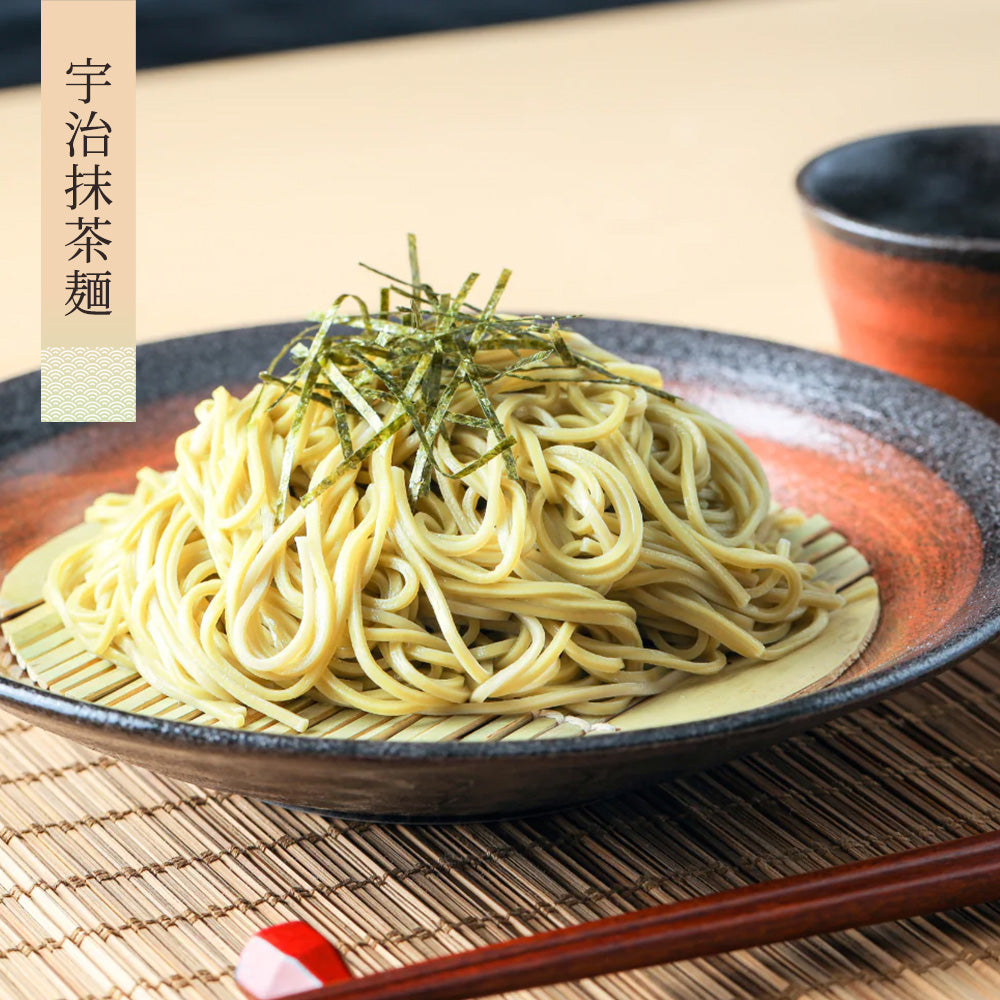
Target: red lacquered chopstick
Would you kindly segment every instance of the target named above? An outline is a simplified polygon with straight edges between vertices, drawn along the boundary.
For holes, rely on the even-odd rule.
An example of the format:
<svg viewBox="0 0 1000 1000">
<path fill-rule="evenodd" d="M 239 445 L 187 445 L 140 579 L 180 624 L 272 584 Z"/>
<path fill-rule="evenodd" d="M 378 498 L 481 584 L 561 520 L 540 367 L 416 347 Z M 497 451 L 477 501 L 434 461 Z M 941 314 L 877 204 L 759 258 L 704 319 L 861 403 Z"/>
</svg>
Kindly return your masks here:
<svg viewBox="0 0 1000 1000">
<path fill-rule="evenodd" d="M 296 994 L 288 1000 L 461 1000 L 588 977 L 911 917 L 1000 899 L 1000 833 L 991 833 L 755 885 L 523 938 Z"/>
</svg>

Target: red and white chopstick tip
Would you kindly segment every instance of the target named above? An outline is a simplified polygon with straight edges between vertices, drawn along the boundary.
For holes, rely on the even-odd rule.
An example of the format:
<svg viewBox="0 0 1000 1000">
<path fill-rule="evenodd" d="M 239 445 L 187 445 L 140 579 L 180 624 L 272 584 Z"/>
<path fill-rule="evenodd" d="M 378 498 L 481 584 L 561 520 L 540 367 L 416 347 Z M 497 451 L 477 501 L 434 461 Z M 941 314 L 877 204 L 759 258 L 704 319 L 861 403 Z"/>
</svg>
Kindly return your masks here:
<svg viewBox="0 0 1000 1000">
<path fill-rule="evenodd" d="M 236 983 L 254 1000 L 275 1000 L 336 983 L 349 981 L 352 976 L 338 953 L 325 937 L 302 921 L 293 921 L 266 928 L 254 934 L 243 948 L 235 970 Z"/>
</svg>

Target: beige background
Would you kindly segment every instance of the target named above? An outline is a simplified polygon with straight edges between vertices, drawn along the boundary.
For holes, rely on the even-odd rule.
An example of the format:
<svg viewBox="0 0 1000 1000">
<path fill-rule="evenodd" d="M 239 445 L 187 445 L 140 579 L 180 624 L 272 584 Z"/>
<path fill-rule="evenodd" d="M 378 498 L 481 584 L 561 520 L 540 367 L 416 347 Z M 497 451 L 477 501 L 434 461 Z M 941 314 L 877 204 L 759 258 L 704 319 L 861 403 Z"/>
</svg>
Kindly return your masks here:
<svg viewBox="0 0 1000 1000">
<path fill-rule="evenodd" d="M 43 347 L 125 347 L 135 344 L 136 316 L 136 255 L 135 238 L 136 196 L 135 157 L 135 4 L 126 0 L 42 0 L 42 78 L 44 85 L 38 124 L 41 138 L 39 201 L 41 208 L 41 334 Z M 110 272 L 110 315 L 91 315 L 69 310 L 67 276 L 75 272 Z M 94 252 L 88 265 L 84 254 L 70 261 L 74 248 L 64 245 L 80 231 L 67 225 L 81 217 L 91 221 L 96 215 L 111 225 L 98 227 L 97 233 L 113 242 L 100 248 L 108 255 L 105 262 Z M 83 131 L 78 137 L 73 157 L 66 144 L 72 133 L 66 126 L 73 111 L 86 126 L 93 110 L 95 125 L 105 120 L 111 127 L 106 155 L 84 155 Z M 95 207 L 94 198 L 71 210 L 71 197 L 65 193 L 74 162 L 84 175 L 99 167 L 98 180 L 109 184 L 103 190 L 112 202 Z M 89 57 L 94 65 L 110 64 L 106 76 L 94 77 L 89 103 L 83 104 L 86 88 L 67 82 L 83 83 L 83 77 L 66 75 L 70 64 L 83 64 Z M 77 195 L 80 202 L 88 193 L 85 186 Z"/>
<path fill-rule="evenodd" d="M 796 166 L 823 146 L 867 132 L 924 123 L 1000 118 L 1000 5 L 993 0 L 709 0 L 621 10 L 554 21 L 348 45 L 140 73 L 138 104 L 138 319 L 140 340 L 296 316 L 325 303 L 338 291 L 374 286 L 353 264 L 359 259 L 401 269 L 407 229 L 419 233 L 428 278 L 447 285 L 473 266 L 489 275 L 505 264 L 515 268 L 506 306 L 654 319 L 723 328 L 832 350 L 835 342 L 791 187 Z M 24 370 L 38 363 L 38 90 L 29 88 L 0 93 L 5 211 L 0 266 L 6 329 L 0 374 Z"/>
</svg>

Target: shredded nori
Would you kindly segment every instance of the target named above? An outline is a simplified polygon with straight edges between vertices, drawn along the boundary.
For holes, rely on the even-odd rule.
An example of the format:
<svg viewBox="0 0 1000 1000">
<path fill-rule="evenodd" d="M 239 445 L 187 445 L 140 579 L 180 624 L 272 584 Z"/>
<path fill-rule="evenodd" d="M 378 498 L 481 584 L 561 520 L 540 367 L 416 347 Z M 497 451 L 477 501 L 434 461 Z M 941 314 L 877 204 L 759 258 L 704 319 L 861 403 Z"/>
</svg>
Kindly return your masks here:
<svg viewBox="0 0 1000 1000">
<path fill-rule="evenodd" d="M 519 478 L 512 452 L 514 438 L 505 432 L 486 388 L 503 377 L 538 383 L 551 381 L 628 384 L 673 401 L 673 394 L 614 373 L 596 361 L 573 350 L 562 337 L 559 325 L 576 317 L 504 316 L 496 311 L 512 272 L 503 270 L 482 309 L 469 304 L 468 296 L 480 275 L 471 272 L 456 294 L 439 293 L 421 279 L 416 237 L 408 235 L 410 281 L 361 264 L 390 283 L 380 289 L 379 309 L 373 313 L 359 296 L 344 294 L 282 348 L 261 377 L 263 382 L 282 385 L 283 391 L 271 406 L 293 393 L 298 397 L 282 463 L 275 523 L 283 519 L 302 423 L 310 401 L 331 407 L 344 458 L 335 471 L 301 497 L 307 505 L 349 469 L 357 468 L 372 452 L 407 424 L 413 426 L 419 447 L 407 488 L 413 502 L 429 492 L 432 472 L 453 478 L 465 477 L 499 455 L 510 478 Z M 436 461 L 433 444 L 448 424 L 488 430 L 495 440 L 482 455 L 455 473 L 442 469 Z M 473 392 L 482 416 L 450 411 L 451 402 L 464 385 Z M 351 436 L 348 407 L 376 432 L 355 450 Z M 484 352 L 509 352 L 509 362 L 484 364 L 479 357 Z M 288 356 L 295 362 L 288 373 L 276 376 L 277 365 Z M 372 404 L 392 402 L 389 416 L 380 416 Z M 357 304 L 357 312 L 344 309 L 347 303 Z M 394 307 L 392 297 L 403 298 L 403 304 Z"/>
</svg>

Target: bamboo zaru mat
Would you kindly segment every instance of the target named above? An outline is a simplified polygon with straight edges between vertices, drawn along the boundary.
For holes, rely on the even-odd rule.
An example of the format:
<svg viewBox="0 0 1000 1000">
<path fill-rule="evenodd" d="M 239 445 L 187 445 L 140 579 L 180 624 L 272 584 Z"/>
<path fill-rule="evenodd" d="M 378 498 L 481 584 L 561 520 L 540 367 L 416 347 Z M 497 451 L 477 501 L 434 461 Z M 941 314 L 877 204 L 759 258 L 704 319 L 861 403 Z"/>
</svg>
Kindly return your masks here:
<svg viewBox="0 0 1000 1000">
<path fill-rule="evenodd" d="M 328 818 L 198 789 L 113 761 L 0 714 L 0 991 L 2 998 L 227 998 L 239 995 L 230 974 L 239 949 L 254 929 L 286 919 L 305 919 L 332 938 L 358 973 L 624 911 L 996 828 L 1000 812 L 1000 652 L 987 650 L 932 681 L 743 760 L 613 801 L 530 820 L 445 827 L 382 827 Z M 989 906 L 520 994 L 574 1000 L 709 1000 L 821 998 L 992 998 L 1000 996 L 1000 906 Z"/>
<path fill-rule="evenodd" d="M 867 561 L 822 515 L 807 517 L 799 510 L 787 509 L 783 536 L 800 547 L 801 558 L 815 566 L 816 577 L 845 597 L 846 605 L 832 613 L 828 629 L 806 645 L 767 664 L 763 671 L 749 677 L 738 668 L 738 659 L 722 674 L 689 674 L 662 695 L 638 699 L 617 714 L 587 721 L 553 710 L 518 715 L 460 714 L 442 717 L 413 715 L 388 717 L 337 706 L 306 694 L 286 705 L 308 721 L 305 737 L 428 742 L 546 739 L 665 725 L 719 714 L 727 704 L 744 709 L 778 701 L 815 686 L 823 686 L 854 662 L 873 632 L 879 613 L 878 591 Z M 3 624 L 2 635 L 32 681 L 56 693 L 121 710 L 205 725 L 215 724 L 218 720 L 151 687 L 135 669 L 107 661 L 88 651 L 66 627 L 55 608 L 42 599 L 42 580 L 52 557 L 51 547 L 71 545 L 93 532 L 86 523 L 54 539 L 15 566 L 0 585 L 0 608 L 35 605 Z M 273 734 L 293 733 L 289 726 L 252 710 L 247 715 L 246 729 Z"/>
</svg>

